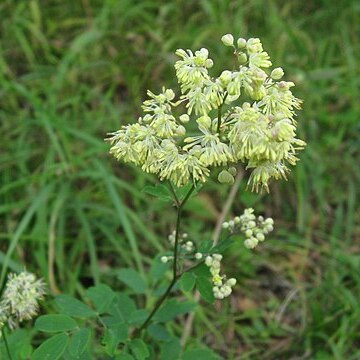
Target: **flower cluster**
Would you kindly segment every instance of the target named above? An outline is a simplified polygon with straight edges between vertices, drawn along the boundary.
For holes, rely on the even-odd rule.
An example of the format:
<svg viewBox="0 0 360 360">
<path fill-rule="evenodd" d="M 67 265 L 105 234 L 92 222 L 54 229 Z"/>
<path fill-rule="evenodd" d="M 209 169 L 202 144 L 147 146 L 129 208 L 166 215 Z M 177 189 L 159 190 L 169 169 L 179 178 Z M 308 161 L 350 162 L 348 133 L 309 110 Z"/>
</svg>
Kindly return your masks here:
<svg viewBox="0 0 360 360">
<path fill-rule="evenodd" d="M 235 278 L 226 279 L 226 275 L 220 275 L 220 271 L 221 265 L 222 255 L 218 254 L 213 254 L 209 255 L 205 258 L 205 263 L 209 268 L 212 276 L 213 290 L 214 297 L 218 299 L 223 299 L 229 296 L 232 292 L 232 288 L 237 283 Z"/>
<path fill-rule="evenodd" d="M 179 187 L 191 182 L 205 182 L 214 168 L 220 168 L 219 181 L 227 183 L 232 183 L 233 175 L 230 170 L 238 162 L 244 162 L 248 169 L 253 169 L 249 181 L 253 190 L 268 189 L 268 183 L 271 178 L 285 178 L 288 171 L 287 164 L 294 165 L 297 160 L 296 153 L 304 147 L 305 143 L 296 137 L 295 110 L 300 109 L 301 101 L 292 95 L 291 88 L 295 84 L 281 80 L 284 74 L 282 67 L 269 70 L 272 64 L 259 39 L 253 38 L 247 40 L 240 38 L 235 43 L 233 35 L 228 34 L 221 37 L 225 46 L 233 47 L 239 66 L 234 70 L 225 70 L 217 77 L 212 77 L 208 70 L 214 65 L 207 49 L 203 48 L 197 51 L 179 49 L 175 53 L 181 58 L 175 64 L 176 75 L 181 89 L 180 99 L 176 102 L 174 90 L 164 88 L 158 95 L 148 91 L 149 99 L 143 103 L 144 116 L 139 118 L 137 123 L 124 126 L 108 138 L 112 145 L 110 152 L 119 160 L 136 164 L 147 172 L 157 174 L 161 180 L 169 180 Z M 189 122 L 193 114 L 199 132 L 188 137 L 184 125 Z M 174 108 L 184 104 L 187 109 L 185 113 L 175 115 Z M 241 95 L 245 96 L 251 102 L 237 103 Z"/>
<path fill-rule="evenodd" d="M 256 217 L 252 208 L 244 209 L 244 213 L 240 216 L 238 216 L 228 222 L 223 222 L 222 227 L 234 233 L 240 231 L 246 236 L 246 240 L 244 242 L 245 247 L 252 249 L 256 247 L 259 242 L 263 242 L 265 239 L 265 235 L 272 231 L 274 222 L 272 218 L 265 218 L 261 216 Z"/>
<path fill-rule="evenodd" d="M 8 280 L 0 301 L 0 328 L 7 323 L 11 328 L 15 328 L 18 323 L 32 318 L 38 313 L 38 301 L 43 299 L 45 294 L 45 282 L 41 279 L 36 279 L 35 275 L 25 271 L 18 274 L 9 273 Z"/>
</svg>

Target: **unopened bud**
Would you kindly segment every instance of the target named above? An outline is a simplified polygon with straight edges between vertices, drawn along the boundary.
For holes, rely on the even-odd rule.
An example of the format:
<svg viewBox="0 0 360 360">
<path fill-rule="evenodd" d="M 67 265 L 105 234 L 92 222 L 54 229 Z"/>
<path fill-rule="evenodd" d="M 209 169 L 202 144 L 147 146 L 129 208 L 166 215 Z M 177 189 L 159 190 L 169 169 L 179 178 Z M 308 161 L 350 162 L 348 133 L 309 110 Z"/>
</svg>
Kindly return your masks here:
<svg viewBox="0 0 360 360">
<path fill-rule="evenodd" d="M 229 34 L 225 34 L 227 35 L 222 36 L 221 40 L 225 46 L 233 46 L 234 42 L 234 38 L 233 35 Z"/>
</svg>

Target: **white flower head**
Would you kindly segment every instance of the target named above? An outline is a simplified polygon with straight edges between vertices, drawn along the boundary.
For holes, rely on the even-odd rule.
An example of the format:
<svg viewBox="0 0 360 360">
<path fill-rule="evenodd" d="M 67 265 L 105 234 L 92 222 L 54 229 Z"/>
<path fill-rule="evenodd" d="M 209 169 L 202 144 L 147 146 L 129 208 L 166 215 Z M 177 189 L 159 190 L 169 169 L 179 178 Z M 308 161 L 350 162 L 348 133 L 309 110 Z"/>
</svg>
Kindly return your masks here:
<svg viewBox="0 0 360 360">
<path fill-rule="evenodd" d="M 1 313 L 0 317 L 4 319 L 6 318 L 10 326 L 14 326 L 16 323 L 31 319 L 38 313 L 39 301 L 43 299 L 45 295 L 45 282 L 41 279 L 37 279 L 34 274 L 25 271 L 18 274 L 10 273 L 0 302 Z"/>
</svg>

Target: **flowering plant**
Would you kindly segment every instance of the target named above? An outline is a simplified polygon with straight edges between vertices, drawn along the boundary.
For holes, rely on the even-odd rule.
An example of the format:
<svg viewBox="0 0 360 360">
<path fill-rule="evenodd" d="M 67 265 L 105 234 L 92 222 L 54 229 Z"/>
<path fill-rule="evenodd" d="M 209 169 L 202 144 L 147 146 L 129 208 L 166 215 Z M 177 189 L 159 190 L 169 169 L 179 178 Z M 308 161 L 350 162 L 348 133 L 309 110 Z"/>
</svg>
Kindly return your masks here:
<svg viewBox="0 0 360 360">
<path fill-rule="evenodd" d="M 286 178 L 289 164 L 295 166 L 297 152 L 305 147 L 305 143 L 296 137 L 295 110 L 300 109 L 301 101 L 290 92 L 295 83 L 281 80 L 284 75 L 282 68 L 269 69 L 272 64 L 259 39 L 253 38 L 247 40 L 240 38 L 235 42 L 231 33 L 222 37 L 223 45 L 232 48 L 238 64 L 234 70 L 225 70 L 217 77 L 212 77 L 208 70 L 214 66 L 207 49 L 203 48 L 195 52 L 180 49 L 175 52 L 181 58 L 174 64 L 181 91 L 179 99 L 175 100 L 175 91 L 163 88 L 159 95 L 148 90 L 148 98 L 143 104 L 144 115 L 136 123 L 123 126 L 106 139 L 111 143 L 110 152 L 119 160 L 137 165 L 145 172 L 156 174 L 163 183 L 145 190 L 152 195 L 172 201 L 177 213 L 175 229 L 168 237 L 171 252 L 162 254 L 154 260 L 154 268 L 163 267 L 155 280 L 166 280 L 165 274 L 171 265 L 171 279 L 168 285 L 152 283 L 156 301 L 150 310 L 137 308 L 135 301 L 128 294 L 116 292 L 105 284 L 97 284 L 85 291 L 86 303 L 66 295 L 57 295 L 55 301 L 59 314 L 41 316 L 36 320 L 35 329 L 53 334 L 35 350 L 31 359 L 88 359 L 98 356 L 120 360 L 164 359 L 168 360 L 207 359 L 219 359 L 218 355 L 208 349 L 182 351 L 178 338 L 168 331 L 162 324 L 194 309 L 195 302 L 168 300 L 173 291 L 180 289 L 187 294 L 196 288 L 203 299 L 210 303 L 227 298 L 232 293 L 237 280 L 224 274 L 221 264 L 225 250 L 234 243 L 234 235 L 242 234 L 245 248 L 254 249 L 273 229 L 274 219 L 256 215 L 251 208 L 230 220 L 220 222 L 224 235 L 220 242 L 209 240 L 199 242 L 190 240 L 189 235 L 181 230 L 182 212 L 189 199 L 199 191 L 202 184 L 215 174 L 220 183 L 233 184 L 240 162 L 250 171 L 249 184 L 252 191 L 269 190 L 269 179 Z M 24 273 L 17 276 L 11 275 L 0 304 L 0 327 L 6 324 L 13 328 L 15 324 L 36 314 L 37 302 L 44 294 L 44 285 L 31 274 Z M 150 292 L 144 279 L 134 269 L 122 269 L 118 277 L 139 295 Z M 88 345 L 101 337 L 101 345 L 95 349 Z M 11 360 L 11 350 L 7 345 L 7 352 Z"/>
</svg>

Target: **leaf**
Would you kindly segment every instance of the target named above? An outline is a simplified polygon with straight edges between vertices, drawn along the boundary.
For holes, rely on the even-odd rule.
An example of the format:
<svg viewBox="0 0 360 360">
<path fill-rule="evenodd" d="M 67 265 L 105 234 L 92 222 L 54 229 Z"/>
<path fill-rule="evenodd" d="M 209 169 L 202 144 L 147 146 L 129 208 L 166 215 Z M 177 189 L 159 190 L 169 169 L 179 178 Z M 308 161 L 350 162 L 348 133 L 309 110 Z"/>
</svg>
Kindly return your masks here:
<svg viewBox="0 0 360 360">
<path fill-rule="evenodd" d="M 218 243 L 212 250 L 211 248 L 211 253 L 222 253 L 234 243 L 235 241 L 233 237 L 228 237 Z"/>
<path fill-rule="evenodd" d="M 91 330 L 86 328 L 81 328 L 71 336 L 69 344 L 69 351 L 72 356 L 76 357 L 80 357 L 85 351 L 89 343 L 91 335 Z"/>
<path fill-rule="evenodd" d="M 55 301 L 59 307 L 61 313 L 72 316 L 82 318 L 87 318 L 91 317 L 96 316 L 96 312 L 93 310 L 88 306 L 82 302 L 68 295 L 59 295 L 55 297 Z"/>
<path fill-rule="evenodd" d="M 59 314 L 52 315 L 45 315 L 41 316 L 36 320 L 35 324 L 35 328 L 41 331 L 50 333 L 54 332 L 58 332 L 67 331 L 75 329 L 77 325 L 76 321 L 67 315 Z"/>
<path fill-rule="evenodd" d="M 145 321 L 149 314 L 148 310 L 144 309 L 138 309 L 131 313 L 128 322 L 133 325 L 140 324 L 141 324 Z"/>
<path fill-rule="evenodd" d="M 125 324 L 121 324 L 115 328 L 109 328 L 105 330 L 105 334 L 103 338 L 103 343 L 107 352 L 110 356 L 114 355 L 115 352 L 120 342 L 124 342 L 127 340 L 128 336 L 128 326 Z"/>
<path fill-rule="evenodd" d="M 212 288 L 213 288 L 213 286 L 209 280 L 205 277 L 198 277 L 196 281 L 196 285 L 198 290 L 199 291 L 202 298 L 206 301 L 212 304 L 214 303 L 215 299 Z"/>
<path fill-rule="evenodd" d="M 198 251 L 202 253 L 206 253 L 210 252 L 211 249 L 213 245 L 213 240 L 203 240 L 200 244 L 198 250 Z"/>
<path fill-rule="evenodd" d="M 221 360 L 221 358 L 211 350 L 209 349 L 192 349 L 194 350 L 189 350 L 185 352 L 181 358 L 181 360 Z"/>
<path fill-rule="evenodd" d="M 127 321 L 131 318 L 131 314 L 136 310 L 136 306 L 134 301 L 127 295 L 123 293 L 117 293 L 110 310 L 110 315 L 112 315 L 117 322 L 122 323 Z"/>
<path fill-rule="evenodd" d="M 67 347 L 69 339 L 68 335 L 64 333 L 59 334 L 55 335 L 48 339 L 44 342 L 36 349 L 32 355 L 31 360 L 56 360 L 61 358 L 65 351 Z"/>
<path fill-rule="evenodd" d="M 177 196 L 180 201 L 184 200 L 185 196 L 187 195 L 191 188 L 192 188 L 193 184 L 189 184 L 179 188 L 175 188 L 175 192 Z M 200 184 L 196 186 L 191 195 L 191 197 L 195 196 L 201 189 L 203 187 L 202 184 Z"/>
<path fill-rule="evenodd" d="M 172 338 L 172 340 L 161 345 L 160 352 L 160 360 L 176 360 L 178 359 L 182 349 L 180 341 L 180 339 L 176 338 Z"/>
<path fill-rule="evenodd" d="M 86 292 L 87 297 L 90 299 L 98 313 L 107 313 L 112 303 L 115 298 L 115 292 L 108 286 L 104 284 L 100 284 L 93 287 L 90 287 Z"/>
<path fill-rule="evenodd" d="M 13 332 L 8 334 L 7 339 L 8 344 L 11 355 L 13 359 L 30 359 L 31 353 L 33 352 L 31 344 L 32 334 L 28 331 L 24 329 L 18 329 Z M 4 342 L 0 340 L 0 359 L 3 359 L 2 355 L 6 354 L 7 351 Z M 9 358 L 5 357 L 4 360 Z"/>
<path fill-rule="evenodd" d="M 170 267 L 170 263 L 167 263 L 165 264 L 160 261 L 160 255 L 153 260 L 150 271 L 150 275 L 153 280 L 157 281 L 163 278 L 166 272 L 169 268 Z"/>
<path fill-rule="evenodd" d="M 211 275 L 208 265 L 207 267 L 204 263 L 199 266 L 198 265 L 195 269 L 191 270 L 191 274 L 192 273 L 197 277 L 209 277 Z"/>
<path fill-rule="evenodd" d="M 180 285 L 181 289 L 185 292 L 187 292 L 191 291 L 194 287 L 196 279 L 194 275 L 190 272 L 186 272 L 181 276 L 180 281 Z"/>
<path fill-rule="evenodd" d="M 129 268 L 120 269 L 120 270 L 118 274 L 118 278 L 131 288 L 135 293 L 140 294 L 145 293 L 147 288 L 147 285 L 145 281 L 140 275 L 140 274 L 133 269 Z"/>
<path fill-rule="evenodd" d="M 146 193 L 155 197 L 162 201 L 168 202 L 173 200 L 173 196 L 170 189 L 166 186 L 162 184 L 157 184 L 153 186 L 149 185 L 148 185 L 143 188 L 142 192 Z"/>
<path fill-rule="evenodd" d="M 136 360 L 145 360 L 150 354 L 149 350 L 146 344 L 140 339 L 134 339 L 129 343 L 129 347 Z"/>
<path fill-rule="evenodd" d="M 168 300 L 160 309 L 154 316 L 154 320 L 161 322 L 165 322 L 171 320 L 177 316 L 180 315 L 187 313 L 191 311 L 196 307 L 196 303 L 192 302 L 180 302 L 176 300 Z"/>
<path fill-rule="evenodd" d="M 136 359 L 132 356 L 128 354 L 121 354 L 117 355 L 115 359 L 118 360 L 134 360 Z"/>
<path fill-rule="evenodd" d="M 158 324 L 151 324 L 148 328 L 148 332 L 155 340 L 164 341 L 168 341 L 171 337 L 171 335 L 165 327 Z"/>
</svg>

